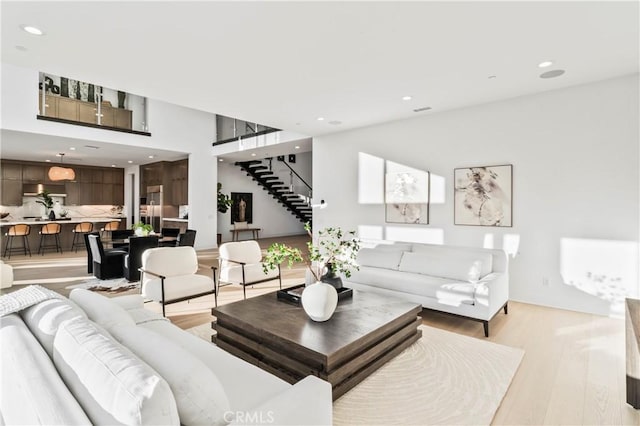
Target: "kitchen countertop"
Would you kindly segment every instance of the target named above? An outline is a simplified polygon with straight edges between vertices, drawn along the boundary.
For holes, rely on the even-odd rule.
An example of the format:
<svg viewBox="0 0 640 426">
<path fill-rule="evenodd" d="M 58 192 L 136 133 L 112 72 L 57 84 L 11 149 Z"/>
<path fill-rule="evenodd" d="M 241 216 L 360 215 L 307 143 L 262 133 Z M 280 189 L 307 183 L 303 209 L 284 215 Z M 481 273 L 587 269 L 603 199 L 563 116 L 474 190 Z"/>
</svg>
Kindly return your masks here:
<svg viewBox="0 0 640 426">
<path fill-rule="evenodd" d="M 178 218 L 163 218 L 164 221 L 168 221 L 181 222 L 188 223 L 188 219 Z"/>
<path fill-rule="evenodd" d="M 0 221 L 0 226 L 12 226 L 18 224 L 39 225 L 43 225 L 49 223 L 72 224 L 77 224 L 83 222 L 100 223 L 104 223 L 114 221 L 120 221 L 124 218 L 102 217 L 77 217 L 79 218 L 74 218 L 62 220 L 37 219 L 27 219 L 17 220 L 13 219 L 9 220 L 5 219 Z"/>
</svg>

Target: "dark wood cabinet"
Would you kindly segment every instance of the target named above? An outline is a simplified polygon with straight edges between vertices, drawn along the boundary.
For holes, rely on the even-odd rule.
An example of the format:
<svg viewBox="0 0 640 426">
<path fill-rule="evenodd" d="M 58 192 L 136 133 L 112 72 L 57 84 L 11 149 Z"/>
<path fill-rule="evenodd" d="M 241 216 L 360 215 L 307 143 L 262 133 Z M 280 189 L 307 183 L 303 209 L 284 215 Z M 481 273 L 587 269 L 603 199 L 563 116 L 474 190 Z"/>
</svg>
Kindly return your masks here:
<svg viewBox="0 0 640 426">
<path fill-rule="evenodd" d="M 65 205 L 77 205 L 81 204 L 80 201 L 80 188 L 81 184 L 78 182 L 69 182 L 69 181 L 65 183 L 65 191 L 67 195 L 65 202 Z"/>
<path fill-rule="evenodd" d="M 24 165 L 22 169 L 22 180 L 27 182 L 38 183 L 43 183 L 45 180 L 45 167 L 41 165 L 28 164 L 30 165 Z"/>
<path fill-rule="evenodd" d="M 9 163 L 3 162 L 2 165 L 2 179 L 15 180 L 22 180 L 22 165 L 13 163 Z"/>
<path fill-rule="evenodd" d="M 188 159 L 171 162 L 157 162 L 141 166 L 140 189 L 141 197 L 145 197 L 149 186 L 163 185 L 163 204 L 176 206 L 188 204 Z"/>
<path fill-rule="evenodd" d="M 2 195 L 1 198 L 1 204 L 7 206 L 17 206 L 22 205 L 23 190 L 22 189 L 22 180 L 2 179 L 1 184 Z"/>
<path fill-rule="evenodd" d="M 74 181 L 54 182 L 59 185 L 64 185 L 64 191 L 67 195 L 64 205 L 124 205 L 124 169 L 86 166 L 80 167 L 73 165 L 69 165 L 75 172 L 76 177 Z M 51 183 L 47 175 L 48 169 L 56 164 L 31 162 L 15 160 L 1 160 L 1 177 L 0 188 L 2 189 L 1 200 L 1 205 L 22 205 L 23 189 L 23 184 L 46 183 Z"/>
</svg>

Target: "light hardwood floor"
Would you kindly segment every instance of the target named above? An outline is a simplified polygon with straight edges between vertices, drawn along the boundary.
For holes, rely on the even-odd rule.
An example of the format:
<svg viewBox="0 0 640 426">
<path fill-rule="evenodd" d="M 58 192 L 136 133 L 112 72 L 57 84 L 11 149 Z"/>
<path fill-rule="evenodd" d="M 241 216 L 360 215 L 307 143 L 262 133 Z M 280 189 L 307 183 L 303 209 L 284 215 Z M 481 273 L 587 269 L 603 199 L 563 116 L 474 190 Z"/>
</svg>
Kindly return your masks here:
<svg viewBox="0 0 640 426">
<path fill-rule="evenodd" d="M 508 316 L 501 313 L 491 322 L 489 341 L 524 349 L 525 356 L 493 421 L 497 425 L 640 425 L 640 412 L 625 403 L 625 370 L 624 321 L 615 319 L 510 301 Z M 68 296 L 68 285 L 90 278 L 86 273 L 86 260 L 83 252 L 66 253 L 32 257 L 14 256 L 6 262 L 14 266 L 15 279 L 19 284 L 40 284 Z M 212 321 L 210 310 L 213 305 L 213 295 L 167 306 L 167 317 L 178 326 L 185 329 Z M 482 324 L 431 311 L 423 311 L 423 324 L 484 340 Z M 303 282 L 305 266 L 297 263 L 291 270 L 283 269 L 283 286 L 290 286 Z M 241 286 L 227 286 L 222 288 L 218 300 L 220 305 L 243 299 Z M 211 265 L 217 263 L 217 250 L 199 251 L 200 273 L 209 274 Z M 305 249 L 306 235 L 273 239 L 263 239 L 259 241 L 263 249 L 276 240 Z M 247 288 L 248 297 L 275 291 L 278 286 L 276 281 Z M 159 304 L 147 303 L 147 308 L 160 312 Z M 14 291 L 22 286 L 17 285 L 2 292 Z"/>
</svg>

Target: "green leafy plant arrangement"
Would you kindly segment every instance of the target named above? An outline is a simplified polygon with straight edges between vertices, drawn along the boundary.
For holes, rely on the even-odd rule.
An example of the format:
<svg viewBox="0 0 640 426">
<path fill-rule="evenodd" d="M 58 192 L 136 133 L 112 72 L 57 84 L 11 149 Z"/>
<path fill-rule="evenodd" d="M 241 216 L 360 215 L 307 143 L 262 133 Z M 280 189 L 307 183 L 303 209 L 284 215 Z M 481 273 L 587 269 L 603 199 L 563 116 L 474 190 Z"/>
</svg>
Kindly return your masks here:
<svg viewBox="0 0 640 426">
<path fill-rule="evenodd" d="M 36 196 L 37 198 L 36 203 L 43 205 L 47 211 L 53 208 L 54 202 L 52 198 L 49 194 L 50 194 L 48 190 L 43 190 L 43 191 L 37 194 Z"/>
<path fill-rule="evenodd" d="M 318 232 L 318 240 L 314 243 L 310 223 L 305 223 L 305 229 L 312 238 L 307 244 L 309 256 L 305 259 L 300 250 L 280 243 L 273 243 L 268 249 L 262 261 L 264 274 L 274 269 L 282 263 L 286 261 L 290 269 L 295 262 L 306 262 L 316 281 L 320 280 L 324 267 L 338 274 L 343 274 L 349 278 L 353 269 L 358 270 L 359 268 L 356 262 L 356 257 L 360 247 L 359 240 L 355 236 L 355 231 L 344 232 L 339 228 L 326 228 Z"/>
<path fill-rule="evenodd" d="M 138 229 L 142 229 L 143 232 L 146 233 L 153 231 L 153 229 L 152 225 L 143 223 L 144 222 L 138 222 L 131 226 L 134 231 Z"/>
<path fill-rule="evenodd" d="M 228 195 L 221 193 L 222 185 L 219 181 L 217 184 L 217 211 L 221 213 L 226 213 L 230 207 L 233 203 L 233 201 Z"/>
</svg>

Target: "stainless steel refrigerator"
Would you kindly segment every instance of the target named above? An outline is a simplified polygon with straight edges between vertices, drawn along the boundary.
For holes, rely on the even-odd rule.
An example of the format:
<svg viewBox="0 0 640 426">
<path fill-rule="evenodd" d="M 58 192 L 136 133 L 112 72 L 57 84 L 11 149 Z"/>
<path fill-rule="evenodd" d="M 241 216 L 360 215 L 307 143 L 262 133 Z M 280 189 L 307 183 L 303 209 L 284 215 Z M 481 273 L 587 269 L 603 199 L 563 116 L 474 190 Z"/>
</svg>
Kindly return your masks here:
<svg viewBox="0 0 640 426">
<path fill-rule="evenodd" d="M 157 233 L 161 232 L 161 229 L 163 217 L 163 185 L 147 186 L 147 207 L 146 211 L 147 217 L 147 223 L 152 225 L 154 231 Z"/>
</svg>

